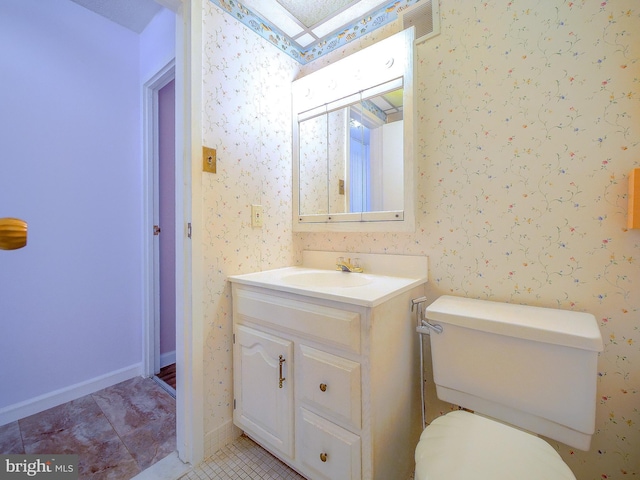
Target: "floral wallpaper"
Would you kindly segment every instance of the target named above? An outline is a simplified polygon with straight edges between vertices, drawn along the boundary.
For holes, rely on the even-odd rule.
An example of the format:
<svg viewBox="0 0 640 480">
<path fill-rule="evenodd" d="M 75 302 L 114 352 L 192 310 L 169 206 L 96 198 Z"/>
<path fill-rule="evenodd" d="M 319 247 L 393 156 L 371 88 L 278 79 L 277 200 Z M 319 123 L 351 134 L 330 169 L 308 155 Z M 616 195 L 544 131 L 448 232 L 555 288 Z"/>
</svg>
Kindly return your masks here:
<svg viewBox="0 0 640 480">
<path fill-rule="evenodd" d="M 226 279 L 230 275 L 293 265 L 298 257 L 292 245 L 291 83 L 296 72 L 296 62 L 226 14 L 210 2 L 203 2 L 203 144 L 217 149 L 217 174 L 203 174 L 202 187 L 205 232 L 204 237 L 204 355 L 205 431 L 211 438 L 205 440 L 205 453 L 214 454 L 218 435 L 224 440 L 232 417 L 232 327 L 230 286 Z M 251 204 L 263 205 L 264 212 L 264 228 L 251 228 Z M 207 451 L 210 443 L 214 451 Z"/>
<path fill-rule="evenodd" d="M 291 233 L 291 123 L 289 82 L 396 32 L 401 27 L 392 23 L 302 66 L 213 5 L 205 5 L 204 100 L 204 142 L 218 148 L 218 174 L 203 178 L 207 230 L 205 311 L 206 432 L 214 430 L 231 419 L 231 318 L 227 275 L 283 266 L 298 262 L 303 249 L 429 255 L 429 281 L 426 292 L 430 299 L 447 294 L 591 312 L 598 319 L 606 349 L 599 356 L 596 430 L 589 453 L 552 442 L 579 480 L 624 479 L 640 475 L 640 230 L 626 229 L 627 173 L 640 166 L 640 4 L 635 0 L 545 2 L 530 0 L 496 1 L 440 0 L 441 34 L 417 46 L 418 182 L 417 228 L 415 233 Z M 250 203 L 264 204 L 264 229 L 250 229 Z M 433 403 L 431 417 L 450 407 Z"/>
<path fill-rule="evenodd" d="M 454 3 L 443 2 L 444 33 L 438 42 L 421 48 L 421 67 L 430 72 L 421 80 L 419 114 L 426 117 L 421 129 L 421 176 L 424 180 L 419 199 L 423 216 L 418 227 L 429 231 L 426 249 L 433 262 L 431 294 L 448 292 L 482 298 L 587 311 L 599 318 L 605 348 L 599 363 L 597 430 L 588 454 L 559 445 L 560 452 L 579 479 L 611 479 L 640 474 L 640 299 L 634 295 L 640 284 L 640 231 L 626 231 L 627 173 L 640 162 L 640 11 L 636 1 L 576 2 L 554 2 L 486 2 L 467 14 Z"/>
</svg>

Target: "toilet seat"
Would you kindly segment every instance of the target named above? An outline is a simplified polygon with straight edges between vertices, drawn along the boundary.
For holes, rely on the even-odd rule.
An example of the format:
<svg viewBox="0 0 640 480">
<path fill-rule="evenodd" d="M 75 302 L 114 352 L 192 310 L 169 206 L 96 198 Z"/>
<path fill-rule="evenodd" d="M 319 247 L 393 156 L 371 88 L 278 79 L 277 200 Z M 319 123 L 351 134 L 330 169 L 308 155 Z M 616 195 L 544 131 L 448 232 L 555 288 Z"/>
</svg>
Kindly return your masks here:
<svg viewBox="0 0 640 480">
<path fill-rule="evenodd" d="M 550 444 L 533 435 L 486 418 L 464 411 L 454 411 L 435 419 L 423 432 L 415 452 L 416 467 L 415 480 L 470 480 L 575 480 L 575 476 Z"/>
</svg>

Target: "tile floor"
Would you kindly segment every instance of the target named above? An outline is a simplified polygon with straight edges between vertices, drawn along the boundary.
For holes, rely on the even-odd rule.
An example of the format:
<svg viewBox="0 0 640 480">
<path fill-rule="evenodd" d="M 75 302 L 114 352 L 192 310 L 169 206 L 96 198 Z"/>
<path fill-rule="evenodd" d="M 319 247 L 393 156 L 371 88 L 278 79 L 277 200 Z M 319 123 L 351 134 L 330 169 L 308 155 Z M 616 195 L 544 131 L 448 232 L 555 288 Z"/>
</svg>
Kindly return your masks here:
<svg viewBox="0 0 640 480">
<path fill-rule="evenodd" d="M 176 449 L 175 412 L 175 400 L 152 379 L 137 377 L 132 379 L 34 415 L 30 416 L 0 427 L 0 454 L 28 454 L 51 453 L 79 455 L 79 480 L 128 480 Z"/>
<path fill-rule="evenodd" d="M 180 478 L 180 480 L 306 480 L 303 476 L 280 461 L 247 437 L 243 435 L 231 444 L 222 449 L 199 466 Z M 414 480 L 413 474 L 406 480 Z"/>
<path fill-rule="evenodd" d="M 79 455 L 79 480 L 128 480 L 176 450 L 175 412 L 175 399 L 152 379 L 137 377 L 95 393 L 0 427 L 0 454 L 24 454 L 53 453 Z M 304 480 L 304 477 L 277 459 L 246 436 L 241 436 L 231 444 L 223 448 L 200 465 L 181 477 L 181 480 Z"/>
<path fill-rule="evenodd" d="M 79 480 L 128 480 L 176 450 L 175 411 L 175 399 L 152 379 L 137 377 L 78 399 L 0 427 L 0 454 L 31 454 L 46 453 L 79 454 Z M 246 436 L 242 436 L 234 442 L 221 450 L 181 478 L 185 480 L 236 480 L 240 479 L 281 480 L 305 480 L 302 476 L 274 457 Z"/>
<path fill-rule="evenodd" d="M 305 478 L 277 459 L 246 436 L 241 436 L 231 444 L 219 451 L 200 465 L 182 477 L 181 480 L 275 480 L 301 480 Z"/>
</svg>

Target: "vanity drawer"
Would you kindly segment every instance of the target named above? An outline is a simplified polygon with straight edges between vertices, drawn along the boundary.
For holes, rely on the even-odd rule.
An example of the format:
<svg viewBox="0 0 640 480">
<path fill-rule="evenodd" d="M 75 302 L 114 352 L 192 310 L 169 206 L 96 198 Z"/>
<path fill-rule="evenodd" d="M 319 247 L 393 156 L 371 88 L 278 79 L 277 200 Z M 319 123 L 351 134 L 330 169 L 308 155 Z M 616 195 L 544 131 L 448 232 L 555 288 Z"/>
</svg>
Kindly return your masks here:
<svg viewBox="0 0 640 480">
<path fill-rule="evenodd" d="M 287 329 L 303 336 L 319 339 L 328 344 L 347 349 L 356 353 L 360 352 L 360 314 L 356 312 L 334 308 L 284 297 L 266 294 L 262 292 L 243 288 L 235 288 L 234 293 L 235 313 L 240 316 L 265 325 Z M 235 320 L 242 322 L 241 318 Z"/>
<path fill-rule="evenodd" d="M 335 417 L 337 420 L 345 422 L 358 429 L 361 427 L 361 369 L 359 363 L 300 344 L 297 362 L 298 374 L 297 383 L 300 400 L 318 409 L 324 414 Z"/>
<path fill-rule="evenodd" d="M 331 480 L 340 479 L 350 479 L 355 480 L 361 478 L 361 442 L 360 437 L 301 407 L 299 413 L 298 456 L 305 470 L 313 474 L 310 478 Z"/>
</svg>

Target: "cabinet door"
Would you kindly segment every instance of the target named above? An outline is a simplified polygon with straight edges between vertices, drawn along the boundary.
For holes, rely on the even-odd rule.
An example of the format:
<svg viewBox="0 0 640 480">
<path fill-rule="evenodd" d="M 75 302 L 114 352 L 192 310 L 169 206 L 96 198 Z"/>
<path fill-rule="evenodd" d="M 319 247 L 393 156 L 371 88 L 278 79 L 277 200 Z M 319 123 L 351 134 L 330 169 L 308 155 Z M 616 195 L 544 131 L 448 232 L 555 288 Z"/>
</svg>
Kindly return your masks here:
<svg viewBox="0 0 640 480">
<path fill-rule="evenodd" d="M 237 325 L 234 349 L 234 396 L 235 400 L 234 421 L 236 425 L 274 449 L 292 458 L 293 454 L 293 367 L 291 363 L 293 359 L 293 342 L 241 325 Z"/>
</svg>

